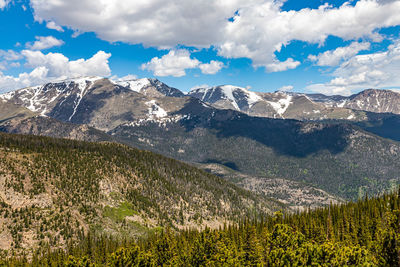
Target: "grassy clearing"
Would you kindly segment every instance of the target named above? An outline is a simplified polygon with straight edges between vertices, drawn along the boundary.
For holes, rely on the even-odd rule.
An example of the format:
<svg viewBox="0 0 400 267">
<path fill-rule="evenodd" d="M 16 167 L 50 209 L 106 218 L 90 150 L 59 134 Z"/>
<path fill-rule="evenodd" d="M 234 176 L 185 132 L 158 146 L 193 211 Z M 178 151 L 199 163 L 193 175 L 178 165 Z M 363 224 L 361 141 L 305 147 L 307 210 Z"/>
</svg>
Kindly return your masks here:
<svg viewBox="0 0 400 267">
<path fill-rule="evenodd" d="M 122 221 L 126 218 L 124 217 L 136 215 L 138 214 L 138 212 L 134 210 L 132 205 L 130 203 L 124 202 L 117 207 L 112 207 L 106 206 L 103 213 L 104 217 L 106 217 L 110 218 L 115 221 L 120 222 Z"/>
</svg>

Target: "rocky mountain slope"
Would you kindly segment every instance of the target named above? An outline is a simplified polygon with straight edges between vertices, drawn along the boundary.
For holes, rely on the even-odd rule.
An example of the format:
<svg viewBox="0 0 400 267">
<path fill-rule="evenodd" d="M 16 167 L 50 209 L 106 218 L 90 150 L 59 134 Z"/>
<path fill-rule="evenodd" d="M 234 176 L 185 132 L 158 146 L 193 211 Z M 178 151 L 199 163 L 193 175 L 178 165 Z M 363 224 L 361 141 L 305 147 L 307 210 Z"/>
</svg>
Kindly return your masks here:
<svg viewBox="0 0 400 267">
<path fill-rule="evenodd" d="M 222 109 L 230 109 L 237 110 L 252 116 L 287 119 L 312 120 L 335 119 L 361 119 L 364 115 L 349 109 L 328 106 L 323 103 L 319 103 L 310 99 L 307 95 L 282 92 L 268 93 L 256 93 L 243 88 L 227 85 L 214 87 L 194 89 L 187 94 L 212 105 L 217 108 Z"/>
<path fill-rule="evenodd" d="M 44 116 L 30 110 L 22 106 L 0 100 L 0 131 L 3 132 L 46 136 L 64 138 L 88 141 L 115 141 L 113 137 L 101 131 L 83 124 L 84 125 L 75 124 L 67 122 L 63 122 L 50 117 Z"/>
<path fill-rule="evenodd" d="M 2 99 L 8 103 L 21 106 L 26 108 L 33 112 L 65 122 L 88 125 L 104 131 L 108 131 L 124 123 L 134 122 L 133 121 L 167 117 L 168 112 L 173 112 L 182 108 L 187 99 L 181 97 L 183 94 L 176 93 L 176 89 L 170 88 L 155 80 L 148 80 L 149 84 L 142 80 L 136 81 L 136 88 L 133 84 L 133 81 L 126 81 L 128 87 L 122 86 L 123 82 L 115 82 L 111 80 L 97 77 L 90 77 L 55 83 L 51 83 L 41 86 L 27 88 L 0 95 L 0 101 Z M 178 97 L 169 97 L 170 94 L 180 96 Z"/>
<path fill-rule="evenodd" d="M 236 171 L 224 165 L 216 163 L 201 163 L 195 165 L 198 167 L 221 177 L 253 192 L 263 195 L 268 198 L 277 200 L 285 204 L 289 209 L 297 211 L 309 208 L 313 209 L 323 206 L 327 206 L 331 204 L 335 204 L 344 203 L 344 200 L 328 193 L 309 184 L 286 179 L 260 177 L 249 175 Z"/>
<path fill-rule="evenodd" d="M 76 124 L 64 122 L 48 117 L 38 116 L 35 116 L 19 120 L 14 119 L 0 124 L 0 131 L 3 132 L 21 134 L 36 135 L 70 139 L 77 140 L 95 142 L 107 141 L 110 142 L 117 142 L 117 140 L 104 132 L 88 126 L 84 124 Z"/>
<path fill-rule="evenodd" d="M 121 124 L 140 119 L 147 119 L 152 116 L 164 117 L 181 109 L 190 97 L 196 98 L 218 109 L 233 109 L 247 114 L 251 116 L 288 119 L 294 119 L 306 121 L 337 120 L 346 120 L 356 122 L 369 120 L 366 112 L 400 114 L 400 94 L 389 90 L 366 90 L 360 93 L 349 97 L 337 96 L 326 96 L 319 94 L 305 94 L 284 92 L 266 93 L 260 93 L 252 92 L 244 88 L 228 85 L 205 88 L 198 88 L 191 91 L 186 96 L 180 91 L 154 79 L 119 80 L 115 81 L 98 77 L 84 77 L 79 79 L 68 80 L 19 90 L 0 95 L 0 99 L 11 105 L 22 106 L 33 112 L 67 122 L 82 123 L 107 131 Z M 115 122 L 107 124 L 97 121 L 93 118 L 108 116 L 107 120 Z"/>
<path fill-rule="evenodd" d="M 150 96 L 157 96 L 182 97 L 185 95 L 181 91 L 175 88 L 170 87 L 167 85 L 156 79 L 143 78 L 143 79 L 122 80 L 112 81 L 114 83 L 121 86 L 126 87 L 132 90 L 145 95 Z"/>
<path fill-rule="evenodd" d="M 356 94 L 352 95 L 348 97 L 339 97 L 341 96 L 328 97 L 319 95 L 318 98 L 312 95 L 308 95 L 311 99 L 317 102 L 321 102 L 329 106 L 336 107 L 342 107 L 356 110 L 360 110 L 372 112 L 377 113 L 387 113 L 400 114 L 400 93 L 395 91 L 387 90 L 368 89 Z"/>
<path fill-rule="evenodd" d="M 192 90 L 187 94 L 191 96 L 200 99 L 204 102 L 209 103 L 217 107 L 225 109 L 233 109 L 242 111 L 247 112 L 254 107 L 252 106 L 263 99 L 257 94 L 246 89 L 229 85 L 224 85 L 208 88 L 200 88 Z"/>
<path fill-rule="evenodd" d="M 388 90 L 377 90 L 369 89 L 348 97 L 340 96 L 327 96 L 320 94 L 305 94 L 288 92 L 262 93 L 252 92 L 244 88 L 228 85 L 205 88 L 198 88 L 190 91 L 188 95 L 195 97 L 218 108 L 229 109 L 240 111 L 252 116 L 257 116 L 273 118 L 281 118 L 305 120 L 314 120 L 339 119 L 355 121 L 366 120 L 367 118 L 363 112 L 356 111 L 366 111 L 378 113 L 389 113 L 400 114 L 400 94 L 396 92 Z"/>
<path fill-rule="evenodd" d="M 271 201 L 239 188 L 224 180 L 188 165 L 162 156 L 113 143 L 92 143 L 23 135 L 13 135 L 0 133 L 0 250 L 21 249 L 37 248 L 47 241 L 52 248 L 63 247 L 91 231 L 97 234 L 110 234 L 127 238 L 135 236 L 141 236 L 162 226 L 169 226 L 175 228 L 200 228 L 206 226 L 217 227 L 224 223 L 255 214 L 265 214 L 282 207 L 280 203 Z"/>
<path fill-rule="evenodd" d="M 5 122 L 13 119 L 15 120 L 19 120 L 33 116 L 37 115 L 36 114 L 20 105 L 17 105 L 13 103 L 0 100 L 0 123 L 4 123 Z"/>
</svg>

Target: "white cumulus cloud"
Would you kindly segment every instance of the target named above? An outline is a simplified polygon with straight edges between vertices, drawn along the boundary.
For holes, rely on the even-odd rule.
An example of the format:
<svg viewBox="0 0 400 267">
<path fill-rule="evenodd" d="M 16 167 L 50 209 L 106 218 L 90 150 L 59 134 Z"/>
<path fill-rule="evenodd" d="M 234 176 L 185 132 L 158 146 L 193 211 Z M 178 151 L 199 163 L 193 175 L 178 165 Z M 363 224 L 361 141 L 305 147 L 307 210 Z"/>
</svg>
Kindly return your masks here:
<svg viewBox="0 0 400 267">
<path fill-rule="evenodd" d="M 181 77 L 186 75 L 186 70 L 199 68 L 204 74 L 216 74 L 223 67 L 223 63 L 218 61 L 214 61 L 214 60 L 209 63 L 203 63 L 196 59 L 191 57 L 191 55 L 189 51 L 185 49 L 181 49 L 177 50 L 172 50 L 167 54 L 161 57 L 156 57 L 152 58 L 150 62 L 142 64 L 141 69 L 151 71 L 157 76 L 166 76 Z"/>
<path fill-rule="evenodd" d="M 1 9 L 5 8 L 10 1 L 8 0 L 0 0 L 0 9 Z"/>
<path fill-rule="evenodd" d="M 64 41 L 58 39 L 52 36 L 36 36 L 36 41 L 32 43 L 28 43 L 27 42 L 26 47 L 32 50 L 43 50 L 58 46 L 60 46 L 64 44 Z"/>
<path fill-rule="evenodd" d="M 0 70 L 5 70 L 9 68 L 10 67 L 19 67 L 21 63 L 17 62 L 24 57 L 19 53 L 12 50 L 1 50 L 0 48 Z"/>
<path fill-rule="evenodd" d="M 30 0 L 37 21 L 53 22 L 59 25 L 68 27 L 78 32 L 95 32 L 100 38 L 112 42 L 118 41 L 162 48 L 172 48 L 181 45 L 200 48 L 214 46 L 218 51 L 219 55 L 228 58 L 247 58 L 251 59 L 255 67 L 264 67 L 269 71 L 282 71 L 298 66 L 297 62 L 289 59 L 280 64 L 274 54 L 293 40 L 322 44 L 330 34 L 347 40 L 357 40 L 361 38 L 368 38 L 372 40 L 379 40 L 383 37 L 377 33 L 376 29 L 400 24 L 400 1 L 376 0 L 359 0 L 354 6 L 347 2 L 338 8 L 334 8 L 326 4 L 316 9 L 305 8 L 297 11 L 281 11 L 283 1 L 265 0 L 224 0 L 212 1 L 194 0 L 190 1 L 182 0 L 170 0 L 167 5 L 163 0 L 111 1 L 98 1 L 94 6 L 92 0 L 71 0 L 67 1 L 53 0 Z"/>
<path fill-rule="evenodd" d="M 162 0 L 109 1 L 98 1 L 94 5 L 92 0 L 71 0 L 67 1 L 51 0 L 31 0 L 31 4 L 34 10 L 36 21 L 53 21 L 59 25 L 63 25 L 82 32 L 91 31 L 96 32 L 100 38 L 112 42 L 121 41 L 131 43 L 142 43 L 147 46 L 166 47 L 173 47 L 177 44 L 200 47 L 208 46 L 217 40 L 223 32 L 227 19 L 233 15 L 238 7 L 261 1 L 259 0 L 229 0 L 207 1 L 196 0 L 192 1 L 180 0 L 170 0 L 166 2 Z"/>
<path fill-rule="evenodd" d="M 137 75 L 131 74 L 127 74 L 129 75 L 126 75 L 122 77 L 117 76 L 115 75 L 109 78 L 112 80 L 122 82 L 120 81 L 125 81 L 134 80 L 138 78 Z"/>
<path fill-rule="evenodd" d="M 265 65 L 267 71 L 272 72 L 277 72 L 284 71 L 290 69 L 294 69 L 301 64 L 299 61 L 296 61 L 291 58 L 290 58 L 285 61 L 281 62 L 281 61 L 274 60 L 274 62 Z"/>
<path fill-rule="evenodd" d="M 400 82 L 400 39 L 388 47 L 387 51 L 372 53 L 361 55 L 356 55 L 344 62 L 337 68 L 332 73 L 333 78 L 329 82 L 321 84 L 312 84 L 307 87 L 308 90 L 318 92 L 329 94 L 342 94 L 349 95 L 356 90 L 369 88 L 373 87 L 378 88 L 392 87 L 399 86 Z"/>
<path fill-rule="evenodd" d="M 313 55 L 309 55 L 309 59 L 316 62 L 316 65 L 321 66 L 338 66 L 342 60 L 346 60 L 356 55 L 361 51 L 370 49 L 370 43 L 368 42 L 352 42 L 349 46 L 336 48 L 335 50 L 326 51 L 326 52 L 318 54 L 317 56 Z"/>
<path fill-rule="evenodd" d="M 240 9 L 233 22 L 227 25 L 227 34 L 224 43 L 219 46 L 219 55 L 234 58 L 246 57 L 252 59 L 255 66 L 265 66 L 272 65 L 272 69 L 280 70 L 281 68 L 275 66 L 276 57 L 274 53 L 281 50 L 282 46 L 289 44 L 293 40 L 297 40 L 312 43 L 323 44 L 327 37 L 331 35 L 348 40 L 354 40 L 360 38 L 368 38 L 377 40 L 381 37 L 375 32 L 377 28 L 400 24 L 400 1 L 382 4 L 374 0 L 360 0 L 353 6 L 347 2 L 337 9 L 326 4 L 316 9 L 307 8 L 297 11 L 281 11 L 278 2 L 267 1 L 257 6 L 251 6 Z"/>
<path fill-rule="evenodd" d="M 52 29 L 60 32 L 64 32 L 63 28 L 55 23 L 54 21 L 49 21 L 46 24 L 46 26 L 48 29 Z"/>
<path fill-rule="evenodd" d="M 88 59 L 70 60 L 62 54 L 58 53 L 52 53 L 44 54 L 40 51 L 24 50 L 20 53 L 26 60 L 26 67 L 33 69 L 30 73 L 26 72 L 22 73 L 17 76 L 6 75 L 0 72 L 0 91 L 8 91 L 24 87 L 31 86 L 62 79 L 85 76 L 108 76 L 112 73 L 108 64 L 108 60 L 111 54 L 100 51 Z"/>
<path fill-rule="evenodd" d="M 21 54 L 10 49 L 11 50 L 1 50 L 0 48 L 0 58 L 2 58 L 7 61 L 16 61 L 21 59 L 24 57 Z"/>
<path fill-rule="evenodd" d="M 181 48 L 180 50 L 171 50 L 168 54 L 161 57 L 162 58 L 155 57 L 149 62 L 142 65 L 142 69 L 145 70 L 153 71 L 154 75 L 159 76 L 168 76 L 181 77 L 186 75 L 185 69 L 192 69 L 197 67 L 201 63 L 196 59 L 192 59 L 190 56 L 190 52 Z"/>
<path fill-rule="evenodd" d="M 215 74 L 219 72 L 224 66 L 224 63 L 219 61 L 218 61 L 213 60 L 209 62 L 211 63 L 204 63 L 199 65 L 199 69 L 200 68 L 202 73 L 205 74 Z"/>
</svg>

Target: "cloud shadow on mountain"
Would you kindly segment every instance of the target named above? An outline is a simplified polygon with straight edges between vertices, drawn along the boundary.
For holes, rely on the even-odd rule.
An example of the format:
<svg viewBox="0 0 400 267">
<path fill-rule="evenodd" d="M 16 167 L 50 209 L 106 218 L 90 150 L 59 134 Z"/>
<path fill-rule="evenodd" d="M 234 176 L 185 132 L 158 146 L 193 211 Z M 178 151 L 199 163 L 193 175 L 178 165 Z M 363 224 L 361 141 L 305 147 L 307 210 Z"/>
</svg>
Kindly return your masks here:
<svg viewBox="0 0 400 267">
<path fill-rule="evenodd" d="M 216 134 L 217 138 L 229 138 L 234 137 L 251 139 L 258 142 L 262 145 L 272 148 L 274 152 L 280 155 L 299 157 L 306 157 L 309 155 L 323 151 L 328 151 L 332 154 L 337 154 L 343 152 L 348 145 L 348 136 L 352 129 L 352 126 L 345 124 L 333 124 L 305 123 L 294 120 L 273 119 L 257 117 L 251 117 L 241 113 L 231 110 L 217 110 L 213 109 L 211 113 L 205 109 L 201 112 L 196 112 L 195 116 L 192 115 L 191 120 L 181 122 L 188 133 L 197 127 L 205 128 Z"/>
<path fill-rule="evenodd" d="M 370 132 L 376 135 L 396 141 L 400 141 L 400 116 L 396 114 L 388 113 L 375 113 L 367 112 L 366 114 L 369 120 L 361 122 L 356 124 L 365 130 Z"/>
</svg>

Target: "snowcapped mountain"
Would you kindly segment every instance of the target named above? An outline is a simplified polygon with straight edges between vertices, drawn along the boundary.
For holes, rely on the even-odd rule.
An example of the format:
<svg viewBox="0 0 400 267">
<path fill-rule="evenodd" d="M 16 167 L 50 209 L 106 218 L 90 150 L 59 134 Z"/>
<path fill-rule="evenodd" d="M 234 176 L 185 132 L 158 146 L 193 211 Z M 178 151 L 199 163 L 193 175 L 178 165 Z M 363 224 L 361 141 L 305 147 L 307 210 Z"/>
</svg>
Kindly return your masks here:
<svg viewBox="0 0 400 267">
<path fill-rule="evenodd" d="M 254 104 L 262 100 L 262 98 L 256 93 L 243 88 L 230 85 L 224 85 L 220 86 L 205 88 L 199 88 L 191 90 L 188 95 L 199 99 L 203 101 L 218 107 L 225 109 L 234 109 L 240 111 L 247 111 L 251 109 Z"/>
<path fill-rule="evenodd" d="M 391 90 L 373 89 L 368 89 L 358 93 L 352 95 L 348 97 L 342 96 L 327 96 L 320 94 L 308 94 L 307 96 L 314 101 L 322 103 L 330 107 L 348 108 L 349 109 L 366 111 L 378 113 L 387 113 L 400 114 L 400 93 Z"/>
<path fill-rule="evenodd" d="M 12 102 L 12 103 L 23 106 L 33 112 L 39 113 L 42 115 L 48 115 L 55 106 L 62 104 L 67 100 L 70 100 L 71 110 L 70 109 L 68 120 L 70 121 L 75 114 L 76 110 L 84 96 L 95 82 L 102 79 L 101 77 L 82 77 L 82 78 L 66 80 L 62 81 L 38 86 L 30 87 L 6 93 L 0 95 L 0 99 Z"/>
<path fill-rule="evenodd" d="M 307 94 L 307 98 L 308 97 L 314 101 L 316 102 L 327 103 L 333 103 L 342 101 L 348 98 L 349 97 L 338 95 L 333 95 L 315 94 Z M 299 94 L 297 93 L 289 93 L 292 94 Z"/>
<path fill-rule="evenodd" d="M 243 112 L 251 116 L 287 119 L 312 120 L 335 119 L 355 119 L 361 116 L 350 109 L 344 108 L 332 108 L 332 105 L 327 105 L 321 101 L 315 101 L 306 95 L 298 93 L 291 93 L 279 91 L 272 93 L 256 93 L 243 88 L 229 85 L 204 88 L 199 88 L 191 90 L 188 95 L 199 99 L 219 109 L 231 109 Z"/>
<path fill-rule="evenodd" d="M 54 117 L 61 107 L 64 113 L 61 120 L 68 121 L 73 121 L 75 115 L 80 105 L 83 98 L 93 90 L 91 90 L 98 81 L 104 80 L 108 81 L 109 85 L 113 85 L 123 87 L 135 92 L 151 97 L 162 97 L 166 96 L 177 97 L 184 97 L 183 93 L 177 89 L 170 87 L 163 83 L 155 79 L 142 79 L 119 81 L 114 81 L 99 77 L 81 77 L 83 78 L 72 79 L 50 83 L 43 85 L 25 88 L 0 95 L 0 99 L 4 101 L 9 101 L 15 104 L 23 106 L 33 112 L 46 116 Z"/>
<path fill-rule="evenodd" d="M 243 112 L 252 116 L 276 118 L 286 118 L 286 112 L 290 106 L 294 104 L 295 97 L 292 96 L 283 92 L 272 93 L 256 93 L 240 87 L 229 85 L 221 85 L 223 86 L 218 86 L 206 88 L 199 88 L 191 90 L 188 95 L 199 99 L 219 109 L 231 109 Z"/>
<path fill-rule="evenodd" d="M 304 94 L 287 92 L 257 93 L 240 87 L 229 85 L 193 89 L 186 95 L 177 89 L 169 86 L 155 79 L 112 80 L 100 77 L 82 77 L 18 90 L 0 95 L 0 101 L 25 108 L 31 112 L 56 119 L 65 122 L 84 124 L 105 131 L 109 131 L 121 125 L 136 125 L 153 121 L 164 123 L 174 121 L 189 117 L 190 111 L 204 109 L 229 109 L 242 112 L 250 116 L 285 119 L 294 119 L 306 121 L 331 120 L 367 121 L 368 117 L 365 111 L 378 112 L 391 112 L 400 115 L 400 94 L 392 91 L 384 90 L 367 90 L 349 97 L 339 96 L 326 96 L 318 94 Z M 198 99 L 197 102 L 189 99 Z"/>
<path fill-rule="evenodd" d="M 362 110 L 379 113 L 389 113 L 400 114 L 400 93 L 389 90 L 368 89 L 361 92 L 357 94 L 351 96 L 347 99 L 337 102 L 335 106 L 342 106 L 344 107 L 358 110 Z"/>
<path fill-rule="evenodd" d="M 150 121 L 165 121 L 176 120 L 182 117 L 177 118 L 172 114 L 183 107 L 187 101 L 187 97 L 179 90 L 168 86 L 155 79 L 141 79 L 122 81 L 114 81 L 109 79 L 98 77 L 83 77 L 78 79 L 74 79 L 51 83 L 40 86 L 36 86 L 22 89 L 10 92 L 0 95 L 0 101 L 19 106 L 27 109 L 35 114 L 56 119 L 63 122 L 70 122 L 80 124 L 84 124 L 104 131 L 108 131 L 122 124 L 142 123 Z"/>
<path fill-rule="evenodd" d="M 175 88 L 167 86 L 167 85 L 156 79 L 142 78 L 143 79 L 123 80 L 112 80 L 113 83 L 121 86 L 126 87 L 134 91 L 145 95 L 156 96 L 182 97 L 185 95 L 179 90 Z"/>
<path fill-rule="evenodd" d="M 308 94 L 278 91 L 273 93 L 260 93 L 252 92 L 246 89 L 229 85 L 193 89 L 187 95 L 197 98 L 217 108 L 224 109 L 231 109 L 243 112 L 251 116 L 275 118 L 307 120 L 323 120 L 327 119 L 352 120 L 366 120 L 365 112 L 386 113 L 400 114 L 400 93 L 389 90 L 379 90 L 369 89 L 348 97 L 336 95 L 334 96 L 328 96 L 321 94 Z"/>
</svg>

